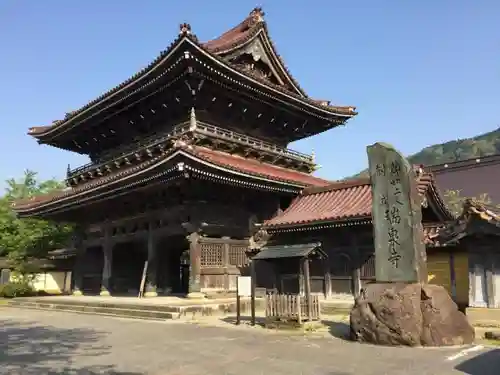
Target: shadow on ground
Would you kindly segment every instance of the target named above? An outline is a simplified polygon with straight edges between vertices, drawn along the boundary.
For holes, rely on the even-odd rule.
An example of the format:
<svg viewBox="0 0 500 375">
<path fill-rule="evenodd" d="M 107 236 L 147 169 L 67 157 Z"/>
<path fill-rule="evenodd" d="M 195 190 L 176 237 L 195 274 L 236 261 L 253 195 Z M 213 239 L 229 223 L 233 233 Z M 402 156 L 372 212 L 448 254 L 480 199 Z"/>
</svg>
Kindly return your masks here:
<svg viewBox="0 0 500 375">
<path fill-rule="evenodd" d="M 236 325 L 237 323 L 236 316 L 229 316 L 219 319 L 223 322 L 228 323 L 232 325 Z M 251 316 L 241 316 L 240 319 L 240 324 L 243 325 L 251 325 Z M 265 327 L 265 318 L 261 317 L 256 317 L 255 320 L 255 326 L 264 327 Z"/>
<path fill-rule="evenodd" d="M 55 375 L 59 374 L 78 375 L 108 374 L 127 375 L 141 375 L 137 373 L 115 372 L 113 366 L 102 365 L 79 368 L 72 366 L 72 357 L 78 355 L 78 357 L 96 357 L 103 356 L 109 353 L 109 348 L 98 343 L 105 333 L 89 329 L 61 329 L 29 322 L 21 324 L 4 319 L 0 324 L 0 374 L 18 374 L 37 375 L 48 374 Z"/>
<path fill-rule="evenodd" d="M 490 351 L 482 353 L 470 359 L 466 360 L 455 367 L 455 369 L 464 373 L 468 375 L 498 375 L 500 372 L 500 349 L 495 349 Z"/>
<path fill-rule="evenodd" d="M 332 336 L 343 340 L 350 341 L 350 326 L 348 323 L 328 320 L 322 320 L 322 324 L 328 327 L 328 331 Z"/>
<path fill-rule="evenodd" d="M 330 335 L 336 338 L 344 340 L 350 341 L 350 328 L 349 323 L 336 321 L 332 320 L 325 319 L 321 321 L 321 327 L 317 329 L 324 331 L 324 326 Z M 232 316 L 221 318 L 221 321 L 232 325 L 236 325 L 236 317 Z M 251 323 L 251 316 L 241 316 L 240 323 L 243 326 L 249 326 Z M 266 321 L 264 317 L 256 317 L 255 326 L 260 327 L 266 327 Z M 278 327 L 283 330 L 286 330 L 287 325 L 271 325 L 267 328 L 273 329 Z M 290 326 L 289 329 L 296 329 L 296 326 Z M 312 329 L 311 332 L 315 332 L 315 329 Z"/>
</svg>

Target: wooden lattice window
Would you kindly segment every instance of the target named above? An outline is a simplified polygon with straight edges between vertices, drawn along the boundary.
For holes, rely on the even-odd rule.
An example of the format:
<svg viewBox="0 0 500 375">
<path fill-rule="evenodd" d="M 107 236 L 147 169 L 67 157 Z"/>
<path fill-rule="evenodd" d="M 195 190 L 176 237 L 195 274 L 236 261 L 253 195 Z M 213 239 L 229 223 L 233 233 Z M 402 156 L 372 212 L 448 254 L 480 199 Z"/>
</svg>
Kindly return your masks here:
<svg viewBox="0 0 500 375">
<path fill-rule="evenodd" d="M 369 256 L 368 256 L 361 266 L 361 275 L 360 275 L 362 279 L 374 279 L 375 277 L 375 258 L 373 254 Z"/>
<path fill-rule="evenodd" d="M 223 265 L 223 243 L 201 243 L 201 265 L 204 267 L 219 267 Z"/>
<path fill-rule="evenodd" d="M 248 249 L 248 247 L 243 245 L 231 245 L 229 249 L 229 264 L 234 266 L 241 267 L 248 265 L 249 261 L 247 257 L 246 252 Z"/>
</svg>

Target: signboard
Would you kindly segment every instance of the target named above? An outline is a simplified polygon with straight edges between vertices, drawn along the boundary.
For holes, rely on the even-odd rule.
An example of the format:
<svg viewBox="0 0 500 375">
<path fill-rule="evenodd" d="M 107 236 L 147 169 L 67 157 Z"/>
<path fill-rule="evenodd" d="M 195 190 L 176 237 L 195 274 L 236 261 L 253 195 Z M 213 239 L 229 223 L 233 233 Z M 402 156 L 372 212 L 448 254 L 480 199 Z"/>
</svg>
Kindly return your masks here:
<svg viewBox="0 0 500 375">
<path fill-rule="evenodd" d="M 251 277 L 249 276 L 237 276 L 237 295 L 240 297 L 250 297 L 251 295 Z"/>
</svg>

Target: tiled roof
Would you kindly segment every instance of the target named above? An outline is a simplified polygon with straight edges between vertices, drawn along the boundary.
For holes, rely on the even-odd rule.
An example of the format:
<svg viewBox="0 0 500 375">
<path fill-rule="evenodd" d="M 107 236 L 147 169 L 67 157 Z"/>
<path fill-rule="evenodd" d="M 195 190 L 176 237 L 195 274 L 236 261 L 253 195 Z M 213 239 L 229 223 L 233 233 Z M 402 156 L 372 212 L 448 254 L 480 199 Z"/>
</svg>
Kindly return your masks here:
<svg viewBox="0 0 500 375">
<path fill-rule="evenodd" d="M 436 238 L 441 230 L 446 226 L 446 223 L 440 222 L 442 223 L 423 223 L 423 229 L 424 243 L 425 245 L 433 247 L 442 246 L 436 239 Z"/>
<path fill-rule="evenodd" d="M 500 236 L 500 208 L 496 206 L 486 205 L 468 198 L 464 203 L 462 214 L 457 218 L 455 220 L 448 223 L 431 237 L 434 242 L 446 245 L 447 244 L 453 244 L 465 237 L 469 235 L 482 234 L 482 227 L 477 225 L 471 226 L 470 224 L 473 219 L 477 219 L 491 226 L 496 231 L 487 230 L 487 233 L 491 235 L 495 233 Z"/>
<path fill-rule="evenodd" d="M 264 14 L 261 8 L 255 8 L 245 19 L 236 26 L 225 32 L 215 39 L 202 43 L 203 46 L 209 51 L 216 54 L 236 48 L 237 48 L 252 38 L 262 27 L 264 23 L 263 18 Z"/>
<path fill-rule="evenodd" d="M 334 183 L 325 187 L 316 187 L 305 189 L 302 195 L 296 198 L 288 208 L 281 214 L 265 222 L 264 226 L 268 228 L 273 228 L 304 225 L 327 222 L 369 219 L 371 218 L 372 202 L 370 178 L 358 178 Z M 425 194 L 430 195 L 438 203 L 443 204 L 439 208 L 444 210 L 448 214 L 443 202 L 435 188 L 432 175 L 428 173 L 423 173 L 418 178 L 418 189 L 421 196 Z"/>
<path fill-rule="evenodd" d="M 185 39 L 189 39 L 190 43 L 196 45 L 199 49 L 215 59 L 229 66 L 240 73 L 249 76 L 248 72 L 241 70 L 222 59 L 219 55 L 228 48 L 236 48 L 245 43 L 253 37 L 261 30 L 265 31 L 267 36 L 267 28 L 266 23 L 262 20 L 263 13 L 260 8 L 255 8 L 246 19 L 237 26 L 223 34 L 219 38 L 203 43 L 198 42 L 198 39 L 191 32 L 191 27 L 186 24 L 181 25 L 181 32 L 175 41 L 149 64 L 144 68 L 120 84 L 109 90 L 80 108 L 69 112 L 65 114 L 64 119 L 54 121 L 52 125 L 34 126 L 29 128 L 28 134 L 36 137 L 40 137 L 50 130 L 73 121 L 75 117 L 133 86 L 136 82 L 149 74 L 159 66 L 164 63 L 171 52 Z M 251 75 L 252 78 L 267 86 L 287 94 L 306 103 L 313 105 L 317 108 L 339 115 L 349 118 L 356 115 L 355 107 L 351 106 L 334 106 L 325 101 L 319 101 L 307 98 L 298 84 L 290 74 L 282 60 L 272 47 L 276 56 L 292 81 L 301 93 L 294 94 L 280 85 L 276 85 L 267 80 Z M 271 40 L 268 41 L 272 44 Z"/>
<path fill-rule="evenodd" d="M 261 32 L 265 34 L 266 39 L 269 43 L 272 50 L 272 54 L 276 57 L 278 63 L 284 70 L 288 78 L 293 84 L 305 101 L 323 107 L 328 108 L 342 114 L 355 115 L 355 107 L 351 106 L 335 106 L 330 104 L 331 101 L 309 98 L 305 92 L 300 86 L 298 82 L 292 75 L 281 57 L 277 52 L 276 48 L 272 40 L 269 36 L 267 25 L 264 19 L 264 12 L 259 7 L 252 10 L 248 16 L 239 24 L 221 35 L 217 38 L 201 44 L 208 51 L 216 55 L 220 55 L 238 48 L 244 45 L 255 37 Z M 252 75 L 252 77 L 263 81 L 267 84 L 281 90 L 284 88 L 279 85 L 274 84 L 268 80 L 261 77 Z M 250 74 L 246 70 L 244 74 Z"/>
<path fill-rule="evenodd" d="M 494 155 L 485 157 L 477 158 L 425 167 L 427 170 L 433 173 L 438 187 L 443 193 L 447 190 L 460 190 L 461 197 L 478 197 L 483 194 L 487 194 L 494 203 L 500 204 L 500 155 Z"/>
<path fill-rule="evenodd" d="M 202 147 L 194 146 L 195 154 L 199 157 L 205 160 L 224 167 L 237 171 L 239 171 L 253 175 L 272 179 L 272 180 L 298 184 L 305 186 L 326 186 L 332 182 L 309 174 L 264 163 L 253 159 L 249 159 L 236 155 L 232 155 L 224 152 L 216 151 Z"/>
<path fill-rule="evenodd" d="M 155 157 L 136 165 L 127 168 L 123 168 L 75 187 L 15 202 L 13 208 L 18 211 L 36 207 L 81 193 L 93 191 L 101 186 L 105 186 L 142 171 L 151 169 L 158 165 L 162 164 L 176 155 L 180 152 L 196 161 L 203 162 L 210 167 L 227 170 L 229 172 L 237 172 L 249 178 L 254 177 L 260 178 L 279 183 L 294 185 L 300 188 L 310 186 L 326 186 L 332 182 L 311 175 L 293 170 L 283 168 L 219 151 L 212 150 L 204 147 L 190 145 L 175 148 L 169 153 Z"/>
</svg>

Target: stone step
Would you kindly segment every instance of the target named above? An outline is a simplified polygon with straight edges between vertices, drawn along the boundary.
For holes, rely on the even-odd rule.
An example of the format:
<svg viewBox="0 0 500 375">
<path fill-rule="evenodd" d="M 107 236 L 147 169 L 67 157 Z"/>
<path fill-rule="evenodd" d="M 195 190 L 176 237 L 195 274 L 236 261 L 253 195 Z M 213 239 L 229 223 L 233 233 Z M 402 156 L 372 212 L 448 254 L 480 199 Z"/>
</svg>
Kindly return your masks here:
<svg viewBox="0 0 500 375">
<path fill-rule="evenodd" d="M 211 316 L 222 316 L 236 313 L 236 305 L 235 301 L 217 301 L 211 300 L 195 302 L 193 301 L 188 301 L 178 304 L 152 304 L 154 303 L 99 301 L 83 300 L 67 298 L 31 297 L 25 298 L 16 298 L 9 301 L 8 305 L 14 307 L 49 310 L 115 315 L 148 319 L 190 319 Z M 323 302 L 321 305 L 321 313 L 324 315 L 349 315 L 352 305 L 349 301 L 338 301 L 333 302 Z M 249 314 L 250 301 L 246 301 L 242 307 L 242 314 Z M 257 300 L 256 305 L 257 311 L 264 311 L 264 300 Z"/>
<path fill-rule="evenodd" d="M 157 311 L 162 312 L 179 313 L 181 306 L 161 305 L 152 305 L 136 303 L 113 303 L 97 301 L 86 301 L 65 299 L 51 298 L 43 297 L 39 298 L 33 297 L 28 297 L 26 298 L 15 298 L 9 303 L 34 303 L 54 305 L 73 306 L 86 306 L 93 307 L 116 308 L 120 309 L 121 308 L 140 310 Z"/>
<path fill-rule="evenodd" d="M 103 315 L 124 317 L 142 319 L 162 320 L 177 319 L 181 316 L 179 313 L 173 312 L 142 309 L 134 309 L 124 306 L 118 308 L 114 307 L 67 304 L 43 303 L 39 302 L 21 301 L 13 300 L 8 303 L 7 307 L 13 307 L 17 308 L 41 310 L 58 311 Z"/>
</svg>

